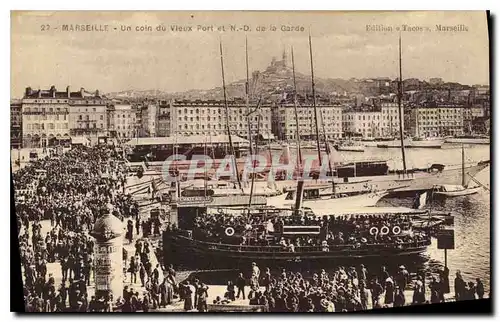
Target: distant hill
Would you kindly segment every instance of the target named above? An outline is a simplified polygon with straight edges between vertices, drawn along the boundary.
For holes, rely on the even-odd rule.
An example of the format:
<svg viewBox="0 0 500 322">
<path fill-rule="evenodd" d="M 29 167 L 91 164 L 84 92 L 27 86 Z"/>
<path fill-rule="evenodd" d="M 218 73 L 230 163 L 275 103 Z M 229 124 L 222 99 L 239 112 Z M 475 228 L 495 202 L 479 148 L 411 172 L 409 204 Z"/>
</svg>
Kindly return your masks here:
<svg viewBox="0 0 500 322">
<path fill-rule="evenodd" d="M 386 77 L 375 79 L 351 79 L 347 80 L 335 78 L 315 78 L 315 90 L 318 95 L 326 97 L 333 95 L 345 95 L 361 94 L 365 96 L 374 96 L 382 94 L 388 94 L 397 90 L 397 82 Z M 251 96 L 256 98 L 261 96 L 266 99 L 271 99 L 279 97 L 284 93 L 293 91 L 293 75 L 292 68 L 286 64 L 286 55 L 283 60 L 277 61 L 273 58 L 271 64 L 263 71 L 254 71 L 250 80 L 249 89 Z M 131 90 L 109 93 L 105 95 L 112 98 L 119 98 L 132 100 L 143 98 L 178 99 L 213 99 L 218 100 L 223 99 L 222 86 L 207 90 L 194 89 L 183 92 L 168 92 L 160 90 Z M 405 79 L 404 84 L 405 91 L 414 90 L 442 90 L 446 89 L 459 90 L 469 89 L 469 86 L 453 83 L 447 83 L 436 85 L 431 85 L 427 82 L 416 79 Z M 229 99 L 238 97 L 242 98 L 246 96 L 245 80 L 239 80 L 226 85 L 226 92 Z M 311 94 L 311 76 L 296 72 L 297 93 L 307 96 Z"/>
</svg>

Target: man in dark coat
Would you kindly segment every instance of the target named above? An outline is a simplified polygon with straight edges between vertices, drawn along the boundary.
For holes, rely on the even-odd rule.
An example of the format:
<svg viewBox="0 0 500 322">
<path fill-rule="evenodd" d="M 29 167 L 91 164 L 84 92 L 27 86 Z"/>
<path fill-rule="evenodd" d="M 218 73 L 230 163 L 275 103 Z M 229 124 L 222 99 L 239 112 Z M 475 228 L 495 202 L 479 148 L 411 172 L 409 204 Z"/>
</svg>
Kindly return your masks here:
<svg viewBox="0 0 500 322">
<path fill-rule="evenodd" d="M 155 309 L 160 306 L 159 300 L 160 288 L 158 284 L 156 283 L 152 283 L 151 290 L 151 298 L 154 310 Z"/>
<path fill-rule="evenodd" d="M 235 284 L 236 284 L 237 289 L 237 293 L 236 298 L 239 298 L 241 292 L 243 300 L 245 300 L 245 289 L 246 281 L 244 277 L 243 278 L 243 273 L 240 272 Z"/>
<path fill-rule="evenodd" d="M 149 312 L 149 307 L 150 303 L 149 294 L 145 292 L 143 296 L 142 303 L 141 301 L 142 307 L 143 312 Z"/>
<path fill-rule="evenodd" d="M 465 295 L 466 284 L 461 275 L 460 271 L 457 271 L 454 285 L 455 291 L 455 299 L 456 301 L 463 300 Z"/>
<path fill-rule="evenodd" d="M 476 294 L 478 295 L 478 299 L 483 299 L 485 291 L 484 290 L 484 286 L 482 282 L 478 277 L 476 280 L 477 283 L 475 288 L 476 290 Z"/>
</svg>

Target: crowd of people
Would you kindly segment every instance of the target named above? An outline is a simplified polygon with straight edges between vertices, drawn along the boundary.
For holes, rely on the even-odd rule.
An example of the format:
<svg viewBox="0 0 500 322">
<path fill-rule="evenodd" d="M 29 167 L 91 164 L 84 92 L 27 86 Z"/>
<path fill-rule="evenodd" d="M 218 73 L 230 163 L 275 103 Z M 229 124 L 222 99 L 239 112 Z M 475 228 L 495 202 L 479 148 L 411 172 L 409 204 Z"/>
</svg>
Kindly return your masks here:
<svg viewBox="0 0 500 322">
<path fill-rule="evenodd" d="M 286 250 L 294 252 L 305 246 L 316 246 L 327 252 L 331 247 L 346 245 L 361 247 L 368 244 L 399 244 L 423 241 L 428 241 L 430 237 L 423 231 L 413 231 L 409 216 L 396 214 L 332 216 L 319 217 L 311 215 L 271 216 L 246 214 L 238 215 L 221 213 L 213 213 L 201 214 L 194 219 L 192 234 L 197 239 L 219 243 L 264 246 L 282 246 Z M 310 228 L 310 234 L 284 234 L 289 226 L 295 229 L 299 227 Z"/>
<path fill-rule="evenodd" d="M 61 155 L 52 155 L 31 163 L 12 174 L 15 191 L 15 201 L 22 268 L 24 280 L 24 293 L 26 310 L 36 312 L 85 311 L 110 310 L 110 299 L 88 297 L 87 288 L 93 277 L 94 246 L 92 238 L 88 237 L 98 216 L 112 205 L 112 213 L 120 219 L 137 216 L 138 206 L 129 195 L 125 195 L 126 172 L 122 154 L 108 146 L 98 146 L 93 148 L 76 147 Z M 47 273 L 47 264 L 58 261 L 60 265 L 62 280 L 60 285 L 56 285 L 54 277 Z M 43 237 L 41 220 L 50 220 L 50 231 Z"/>
<path fill-rule="evenodd" d="M 127 258 L 127 279 L 134 285 L 140 284 L 142 291 L 127 284 L 119 297 L 89 296 L 88 289 L 94 278 L 94 241 L 89 235 L 99 214 L 109 211 L 122 220 L 128 220 L 126 238 L 131 244 L 142 226 L 143 237 L 159 234 L 161 225 L 156 217 L 141 222 L 138 205 L 130 196 L 125 194 L 126 172 L 122 154 L 107 146 L 74 148 L 62 155 L 50 156 L 32 163 L 14 173 L 15 202 L 23 279 L 23 290 L 26 312 L 105 312 L 117 309 L 127 312 L 147 311 L 164 308 L 178 300 L 182 301 L 184 310 L 205 312 L 208 308 L 208 286 L 196 279 L 178 283 L 173 266 L 165 268 L 158 264 L 153 265 L 151 244 L 141 239 L 135 242 L 135 253 Z M 254 263 L 249 279 L 242 272 L 235 281 L 229 281 L 224 297 L 215 299 L 214 304 L 223 304 L 241 298 L 248 298 L 251 305 L 263 305 L 268 311 L 283 312 L 354 311 L 381 307 L 423 303 L 440 303 L 449 291 L 448 272 L 444 271 L 440 277 L 427 277 L 419 274 L 414 280 L 402 265 L 397 272 L 390 274 L 384 267 L 378 272 L 370 272 L 362 265 L 357 268 L 340 268 L 328 273 L 324 270 L 310 276 L 284 270 L 276 275 L 267 267 L 262 274 Z M 218 242 L 237 237 L 239 243 L 247 245 L 280 245 L 290 251 L 305 246 L 355 245 L 361 243 L 396 243 L 427 238 L 416 233 L 411 233 L 411 224 L 405 216 L 386 216 L 362 215 L 338 217 L 288 216 L 240 216 L 224 214 L 204 214 L 195 218 L 193 232 L 196 237 Z M 454 283 L 456 300 L 483 298 L 485 294 L 482 281 L 466 282 L 458 271 Z M 283 231 L 288 226 L 318 226 L 318 235 L 283 239 Z M 59 263 L 62 279 L 59 284 L 46 267 L 53 263 Z M 409 304 L 402 291 L 413 289 L 413 300 Z M 42 220 L 50 220 L 49 232 L 42 233 Z M 381 234 L 383 226 L 390 231 L 386 234 Z M 394 227 L 399 227 L 400 233 L 394 235 Z M 431 293 L 427 299 L 426 287 Z M 234 229 L 228 235 L 228 228 Z"/>
<path fill-rule="evenodd" d="M 366 310 L 379 308 L 445 302 L 445 294 L 450 294 L 449 271 L 446 267 L 437 276 L 427 277 L 423 274 L 411 275 L 403 264 L 390 273 L 384 265 L 377 271 L 370 271 L 362 264 L 357 267 L 340 267 L 328 272 L 324 269 L 312 274 L 288 271 L 284 269 L 276 274 L 266 267 L 262 274 L 256 263 L 252 263 L 250 278 L 246 279 L 241 271 L 235 281 L 229 281 L 223 298 L 217 297 L 213 304 L 227 304 L 239 299 L 249 299 L 249 304 L 263 306 L 267 312 L 338 312 Z M 456 300 L 482 299 L 485 295 L 483 282 L 479 279 L 474 282 L 465 282 L 458 270 L 454 283 Z M 406 296 L 405 291 L 409 291 L 412 296 Z"/>
</svg>

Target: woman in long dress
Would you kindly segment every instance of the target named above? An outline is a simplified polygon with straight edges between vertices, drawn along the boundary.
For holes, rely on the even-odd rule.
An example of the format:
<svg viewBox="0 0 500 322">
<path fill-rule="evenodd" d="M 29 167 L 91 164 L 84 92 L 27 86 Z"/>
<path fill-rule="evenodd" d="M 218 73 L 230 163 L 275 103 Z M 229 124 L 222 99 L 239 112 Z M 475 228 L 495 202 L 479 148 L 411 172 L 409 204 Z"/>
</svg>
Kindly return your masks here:
<svg viewBox="0 0 500 322">
<path fill-rule="evenodd" d="M 392 304 L 394 301 L 394 284 L 392 279 L 391 278 L 387 278 L 386 281 L 385 299 L 384 304 Z"/>
<path fill-rule="evenodd" d="M 165 278 L 164 281 L 159 285 L 160 295 L 160 307 L 166 307 L 167 303 L 167 283 Z"/>
<path fill-rule="evenodd" d="M 170 279 L 166 278 L 165 280 L 166 292 L 166 298 L 165 300 L 167 305 L 168 305 L 172 304 L 173 300 L 174 290 L 174 288 Z"/>
<path fill-rule="evenodd" d="M 193 309 L 194 297 L 194 290 L 193 292 L 194 287 L 191 285 L 190 285 L 189 281 L 186 281 L 186 283 L 183 288 L 184 290 L 184 309 L 185 311 L 189 311 Z"/>
</svg>

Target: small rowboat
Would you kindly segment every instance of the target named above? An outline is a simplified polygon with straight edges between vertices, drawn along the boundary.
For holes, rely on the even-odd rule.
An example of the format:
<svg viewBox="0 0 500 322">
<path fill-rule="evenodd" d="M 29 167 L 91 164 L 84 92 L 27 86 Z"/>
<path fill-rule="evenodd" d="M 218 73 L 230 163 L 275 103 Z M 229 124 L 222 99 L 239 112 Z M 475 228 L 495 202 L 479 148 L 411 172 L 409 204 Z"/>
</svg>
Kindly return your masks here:
<svg viewBox="0 0 500 322">
<path fill-rule="evenodd" d="M 474 187 L 470 188 L 459 185 L 438 185 L 434 187 L 434 191 L 433 193 L 435 196 L 450 197 L 464 196 L 473 194 L 478 193 L 481 188 L 482 187 Z"/>
</svg>

